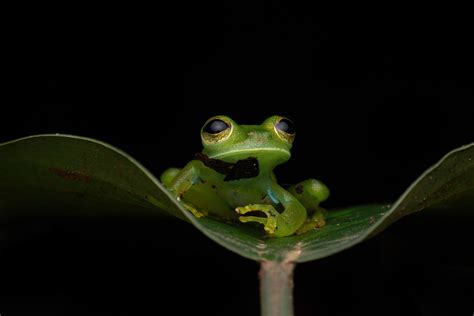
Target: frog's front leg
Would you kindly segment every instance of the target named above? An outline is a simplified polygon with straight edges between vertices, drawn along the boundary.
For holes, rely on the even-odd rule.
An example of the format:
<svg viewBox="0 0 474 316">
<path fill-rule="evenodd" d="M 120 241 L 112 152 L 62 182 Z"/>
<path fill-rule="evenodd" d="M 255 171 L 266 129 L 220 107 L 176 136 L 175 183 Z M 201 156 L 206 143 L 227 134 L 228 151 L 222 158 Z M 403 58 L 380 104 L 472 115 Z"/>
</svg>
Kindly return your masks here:
<svg viewBox="0 0 474 316">
<path fill-rule="evenodd" d="M 177 199 L 181 201 L 184 194 L 195 184 L 205 181 L 202 170 L 204 168 L 206 168 L 201 161 L 196 160 L 192 160 L 182 169 L 171 168 L 164 172 L 161 177 L 161 180 L 167 188 Z M 186 209 L 190 211 L 194 216 L 199 217 L 203 217 L 207 213 L 198 211 L 193 205 L 187 202 L 182 201 L 182 202 Z"/>
<path fill-rule="evenodd" d="M 250 212 L 256 211 L 263 212 L 266 216 L 266 218 L 262 217 L 252 216 L 240 216 L 239 219 L 240 221 L 245 223 L 248 222 L 255 222 L 260 223 L 264 225 L 264 230 L 270 234 L 274 234 L 277 227 L 277 223 L 276 219 L 280 214 L 272 205 L 268 204 L 251 204 L 246 206 L 236 208 L 236 211 L 240 214 L 244 215 Z"/>
<path fill-rule="evenodd" d="M 306 210 L 303 205 L 288 192 L 275 183 L 267 192 L 275 204 L 281 204 L 284 209 L 282 213 L 278 213 L 272 204 L 253 204 L 236 208 L 236 212 L 243 215 L 239 217 L 240 221 L 245 222 L 257 222 L 263 224 L 265 229 L 271 236 L 280 237 L 288 236 L 294 234 L 297 230 L 304 222 L 306 218 Z M 248 216 L 244 216 L 253 211 L 259 211 L 264 213 L 266 217 Z"/>
<path fill-rule="evenodd" d="M 289 191 L 303 204 L 310 214 L 304 224 L 298 229 L 297 234 L 301 234 L 311 230 L 325 225 L 326 211 L 318 205 L 329 197 L 329 190 L 326 185 L 319 181 L 314 179 L 308 179 L 290 187 Z"/>
</svg>

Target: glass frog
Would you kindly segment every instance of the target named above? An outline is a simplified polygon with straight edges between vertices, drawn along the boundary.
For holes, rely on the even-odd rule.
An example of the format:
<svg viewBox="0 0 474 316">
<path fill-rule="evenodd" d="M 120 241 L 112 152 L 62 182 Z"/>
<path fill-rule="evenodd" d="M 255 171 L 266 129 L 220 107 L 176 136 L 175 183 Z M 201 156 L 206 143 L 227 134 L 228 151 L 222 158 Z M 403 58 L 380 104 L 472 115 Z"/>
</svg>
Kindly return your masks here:
<svg viewBox="0 0 474 316">
<path fill-rule="evenodd" d="M 273 171 L 275 167 L 287 161 L 291 155 L 290 151 L 295 137 L 294 123 L 287 118 L 280 116 L 271 116 L 260 125 L 239 125 L 228 116 L 216 116 L 209 119 L 201 129 L 202 153 L 198 153 L 183 169 L 170 168 L 161 175 L 160 179 L 167 189 L 196 217 L 211 215 L 227 218 L 237 218 L 243 223 L 253 222 L 261 224 L 269 236 L 280 237 L 303 233 L 317 227 L 325 226 L 325 210 L 318 205 L 329 197 L 329 190 L 323 183 L 314 179 L 308 179 L 286 189 L 279 185 Z"/>
</svg>

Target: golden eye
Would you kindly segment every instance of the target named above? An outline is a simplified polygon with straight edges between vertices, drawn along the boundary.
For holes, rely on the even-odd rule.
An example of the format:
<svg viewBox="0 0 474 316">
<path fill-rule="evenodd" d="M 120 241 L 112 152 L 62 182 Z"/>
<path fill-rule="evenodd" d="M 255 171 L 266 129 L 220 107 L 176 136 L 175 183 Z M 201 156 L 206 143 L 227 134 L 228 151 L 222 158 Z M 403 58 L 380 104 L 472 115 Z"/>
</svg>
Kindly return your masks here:
<svg viewBox="0 0 474 316">
<path fill-rule="evenodd" d="M 287 118 L 282 117 L 275 123 L 274 127 L 278 135 L 282 138 L 290 143 L 292 143 L 294 139 L 295 135 L 295 125 L 292 121 Z"/>
<path fill-rule="evenodd" d="M 228 138 L 232 131 L 232 123 L 228 120 L 223 117 L 215 117 L 210 119 L 209 119 L 203 127 L 201 135 L 204 141 L 208 143 L 217 143 L 223 140 Z"/>
</svg>

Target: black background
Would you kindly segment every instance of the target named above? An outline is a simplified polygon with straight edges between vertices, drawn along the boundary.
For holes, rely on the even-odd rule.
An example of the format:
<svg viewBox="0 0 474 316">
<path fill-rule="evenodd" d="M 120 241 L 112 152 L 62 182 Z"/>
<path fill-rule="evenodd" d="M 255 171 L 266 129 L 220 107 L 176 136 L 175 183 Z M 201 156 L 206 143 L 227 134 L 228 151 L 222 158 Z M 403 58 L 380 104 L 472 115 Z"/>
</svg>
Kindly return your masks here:
<svg viewBox="0 0 474 316">
<path fill-rule="evenodd" d="M 8 69 L 0 119 L 0 142 L 32 134 L 49 133 L 75 134 L 101 139 L 129 153 L 157 175 L 167 167 L 184 165 L 200 148 L 199 129 L 209 116 L 226 113 L 240 124 L 258 124 L 273 114 L 289 116 L 297 125 L 297 135 L 291 161 L 275 170 L 281 181 L 289 183 L 312 177 L 325 181 L 333 194 L 324 206 L 332 208 L 364 203 L 393 201 L 428 167 L 454 148 L 473 141 L 472 25 L 462 16 L 463 8 L 415 11 L 404 7 L 362 7 L 363 16 L 347 6 L 335 12 L 316 6 L 298 6 L 277 2 L 254 2 L 250 4 L 197 3 L 158 8 L 100 7 L 74 8 L 43 7 L 19 14 L 6 30 L 4 67 Z M 17 228 L 0 249 L 0 314 L 6 315 L 127 315 L 154 314 L 259 315 L 257 264 L 225 250 L 185 223 L 135 218 L 91 221 L 58 219 Z M 399 221 L 380 236 L 335 256 L 297 266 L 295 278 L 295 315 L 407 315 L 471 315 L 474 311 L 474 258 L 472 252 L 472 220 L 449 214 L 441 216 L 420 213 Z"/>
</svg>

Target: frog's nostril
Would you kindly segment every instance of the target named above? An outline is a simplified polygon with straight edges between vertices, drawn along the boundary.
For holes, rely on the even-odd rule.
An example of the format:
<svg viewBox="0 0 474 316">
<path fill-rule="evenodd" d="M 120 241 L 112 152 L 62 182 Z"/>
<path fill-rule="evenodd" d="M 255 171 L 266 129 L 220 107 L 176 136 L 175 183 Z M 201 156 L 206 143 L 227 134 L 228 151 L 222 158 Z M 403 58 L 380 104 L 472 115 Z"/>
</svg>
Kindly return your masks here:
<svg viewBox="0 0 474 316">
<path fill-rule="evenodd" d="M 257 140 L 266 140 L 270 137 L 270 133 L 263 131 L 251 131 L 247 133 L 248 137 L 251 137 Z"/>
</svg>

